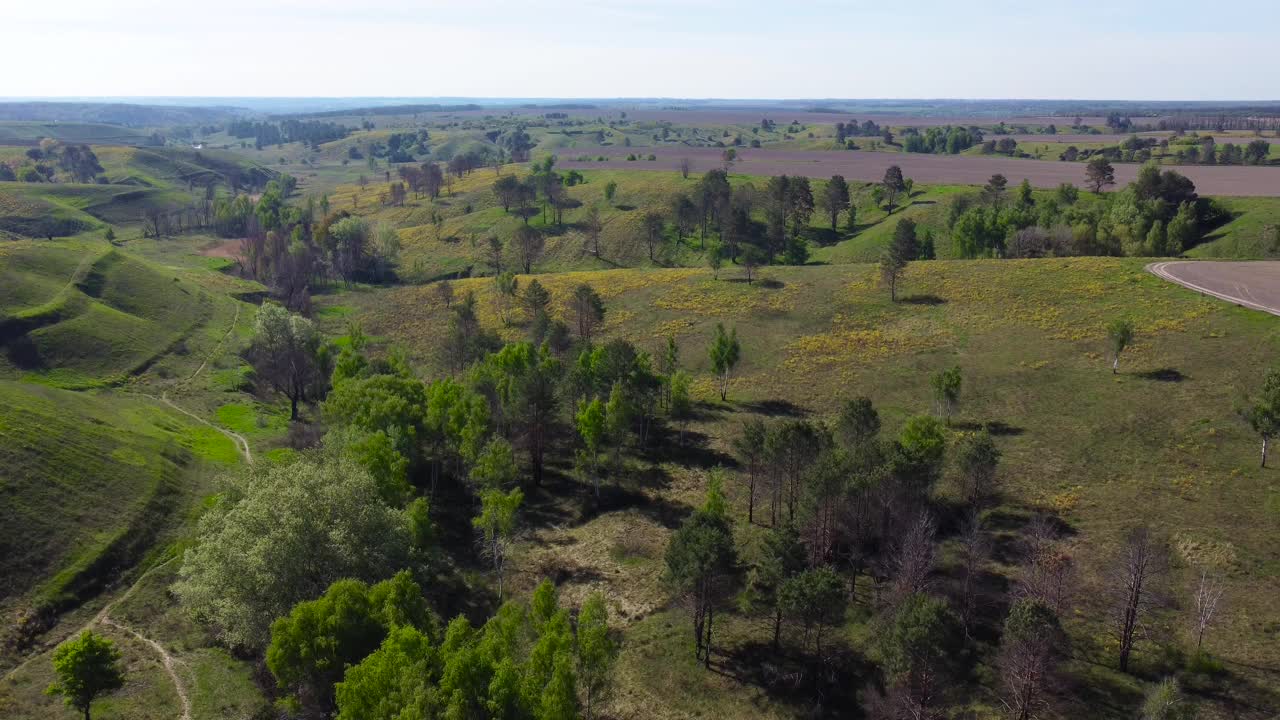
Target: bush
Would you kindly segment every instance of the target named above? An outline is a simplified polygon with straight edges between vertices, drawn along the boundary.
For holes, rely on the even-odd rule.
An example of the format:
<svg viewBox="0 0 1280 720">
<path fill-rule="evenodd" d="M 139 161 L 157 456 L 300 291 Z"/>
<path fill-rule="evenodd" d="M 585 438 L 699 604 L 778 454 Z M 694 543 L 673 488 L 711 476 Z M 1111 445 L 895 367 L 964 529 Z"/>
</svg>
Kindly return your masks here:
<svg viewBox="0 0 1280 720">
<path fill-rule="evenodd" d="M 1221 676 L 1226 672 L 1225 666 L 1222 661 L 1214 657 L 1204 650 L 1200 649 L 1188 655 L 1185 661 L 1184 668 L 1187 674 L 1209 678 Z"/>
</svg>

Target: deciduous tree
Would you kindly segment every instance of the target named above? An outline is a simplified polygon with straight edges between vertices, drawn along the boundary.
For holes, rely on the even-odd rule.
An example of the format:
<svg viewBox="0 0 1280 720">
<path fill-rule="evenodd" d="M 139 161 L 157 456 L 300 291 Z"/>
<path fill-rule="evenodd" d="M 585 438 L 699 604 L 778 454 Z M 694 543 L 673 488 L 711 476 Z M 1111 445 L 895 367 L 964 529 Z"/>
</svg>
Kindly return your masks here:
<svg viewBox="0 0 1280 720">
<path fill-rule="evenodd" d="M 61 695 L 68 706 L 82 712 L 85 720 L 91 720 L 91 705 L 95 699 L 124 686 L 124 669 L 120 661 L 121 654 L 110 640 L 85 629 L 77 638 L 61 643 L 54 652 L 52 661 L 56 679 L 45 691 L 48 695 Z"/>
<path fill-rule="evenodd" d="M 185 552 L 175 592 L 189 611 L 211 625 L 218 638 L 232 647 L 259 650 L 268 643 L 270 622 L 284 615 L 298 602 L 319 597 L 332 582 L 345 578 L 375 581 L 404 566 L 410 542 L 405 515 L 383 504 L 376 479 L 348 457 L 304 457 L 287 465 L 270 465 L 230 479 L 229 487 L 200 519 L 196 543 Z"/>
<path fill-rule="evenodd" d="M 959 402 L 962 384 L 962 373 L 958 365 L 935 373 L 930 378 L 930 384 L 934 396 L 935 412 L 940 419 L 949 425 L 951 416 Z"/>
<path fill-rule="evenodd" d="M 732 372 L 740 360 L 741 354 L 741 347 L 736 334 L 736 327 L 727 333 L 722 323 L 718 323 L 709 352 L 712 367 L 718 378 L 720 393 L 722 401 L 726 400 Z"/>
<path fill-rule="evenodd" d="M 1104 187 L 1115 184 L 1115 177 L 1114 168 L 1105 156 L 1097 155 L 1090 159 L 1086 167 L 1086 179 L 1094 193 L 1100 193 Z"/>
<path fill-rule="evenodd" d="M 1130 345 L 1134 338 L 1135 330 L 1132 321 L 1124 318 L 1119 318 L 1110 323 L 1107 328 L 1107 333 L 1109 348 L 1113 358 L 1112 365 L 1113 374 L 1118 373 L 1118 367 L 1121 355 Z"/>
<path fill-rule="evenodd" d="M 481 534 L 481 551 L 493 564 L 499 599 L 503 594 L 503 588 L 507 559 L 516 528 L 517 515 L 524 498 L 523 492 L 519 488 L 506 492 L 496 489 L 484 491 L 481 495 L 481 511 L 473 520 L 473 525 Z"/>
<path fill-rule="evenodd" d="M 259 309 L 248 354 L 257 376 L 290 401 L 290 418 L 297 421 L 299 403 L 322 395 L 329 372 L 326 353 L 320 335 L 309 320 L 291 313 L 279 304 L 267 303 Z"/>
<path fill-rule="evenodd" d="M 1265 377 L 1260 395 L 1244 413 L 1251 427 L 1261 438 L 1261 467 L 1266 467 L 1270 440 L 1280 433 L 1280 370 L 1270 370 Z"/>
</svg>

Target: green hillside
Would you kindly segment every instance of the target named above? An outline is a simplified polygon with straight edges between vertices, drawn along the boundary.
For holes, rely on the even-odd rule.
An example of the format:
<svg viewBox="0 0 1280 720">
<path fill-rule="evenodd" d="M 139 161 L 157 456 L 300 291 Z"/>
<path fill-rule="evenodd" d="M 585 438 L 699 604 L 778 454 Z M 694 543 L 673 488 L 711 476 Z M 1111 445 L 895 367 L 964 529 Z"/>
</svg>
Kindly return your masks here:
<svg viewBox="0 0 1280 720">
<path fill-rule="evenodd" d="M 232 441 L 215 431 L 144 397 L 128 396 L 97 396 L 0 379 L 0 462 L 5 468 L 4 503 L 0 505 L 0 573 L 8 579 L 0 593 L 0 604 L 8 605 L 31 593 L 30 605 L 40 610 L 60 607 L 95 589 L 140 558 L 182 498 L 181 473 L 200 459 L 233 464 L 238 459 Z"/>
<path fill-rule="evenodd" d="M 82 386 L 116 382 L 142 370 L 168 351 L 179 350 L 181 341 L 211 317 L 216 300 L 201 288 L 115 249 L 81 248 L 78 259 L 72 249 L 25 243 L 0 248 L 1 271 L 6 281 L 0 293 L 0 377 L 25 377 L 61 386 Z"/>
</svg>

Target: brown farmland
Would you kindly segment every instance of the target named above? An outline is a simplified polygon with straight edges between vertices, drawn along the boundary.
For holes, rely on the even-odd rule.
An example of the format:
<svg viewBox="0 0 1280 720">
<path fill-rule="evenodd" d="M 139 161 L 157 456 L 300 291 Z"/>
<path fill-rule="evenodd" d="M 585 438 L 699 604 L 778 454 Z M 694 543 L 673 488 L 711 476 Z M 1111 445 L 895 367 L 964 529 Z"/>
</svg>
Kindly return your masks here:
<svg viewBox="0 0 1280 720">
<path fill-rule="evenodd" d="M 739 158 L 732 166 L 733 172 L 765 176 L 788 174 L 824 178 L 839 174 L 850 180 L 879 181 L 889 166 L 898 164 L 906 176 L 920 183 L 980 185 L 995 173 L 1004 174 L 1013 185 L 1026 178 L 1035 187 L 1052 188 L 1064 182 L 1085 186 L 1085 164 L 988 156 L 944 156 L 924 154 L 850 151 L 797 151 L 739 150 Z M 560 157 L 560 164 L 567 169 L 587 169 L 600 168 L 674 171 L 679 169 L 682 158 L 690 159 L 693 172 L 699 173 L 723 166 L 720 148 L 657 148 L 655 161 L 646 161 L 648 148 L 638 149 L 640 160 L 626 161 L 628 152 L 610 148 L 591 151 L 590 157 L 605 156 L 605 161 L 578 161 L 569 149 Z M 1175 169 L 1192 180 L 1201 194 L 1225 196 L 1280 196 L 1280 168 L 1235 166 L 1179 166 Z M 1116 187 L 1121 187 L 1135 179 L 1140 165 L 1116 163 Z"/>
<path fill-rule="evenodd" d="M 1004 136 L 986 134 L 984 140 L 998 140 L 1004 137 L 1011 137 L 1020 144 L 1054 143 L 1071 144 L 1087 144 L 1092 143 L 1119 144 L 1132 135 L 1130 134 L 1069 134 L 1061 133 L 1056 135 L 1038 134 L 1015 134 Z M 1203 138 L 1214 137 L 1216 144 L 1227 144 L 1246 145 L 1253 140 L 1263 140 L 1271 144 L 1280 144 L 1280 138 L 1270 137 L 1215 135 L 1208 133 L 1200 133 Z M 1165 139 L 1173 136 L 1172 132 L 1145 132 L 1136 134 L 1141 138 Z"/>
</svg>

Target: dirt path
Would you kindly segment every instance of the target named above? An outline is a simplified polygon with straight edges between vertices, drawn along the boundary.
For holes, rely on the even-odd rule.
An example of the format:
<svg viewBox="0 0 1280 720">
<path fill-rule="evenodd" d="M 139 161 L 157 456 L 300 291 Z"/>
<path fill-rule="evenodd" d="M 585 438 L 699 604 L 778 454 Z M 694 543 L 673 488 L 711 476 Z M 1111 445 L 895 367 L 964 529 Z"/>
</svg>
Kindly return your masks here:
<svg viewBox="0 0 1280 720">
<path fill-rule="evenodd" d="M 204 370 L 208 364 L 211 358 L 216 357 L 225 344 L 227 339 L 234 331 L 240 315 L 241 307 L 241 303 L 237 302 L 235 314 L 232 322 L 226 333 L 222 337 L 217 345 L 203 361 L 200 365 L 183 383 L 184 385 L 190 382 Z"/>
<path fill-rule="evenodd" d="M 241 435 L 233 431 L 221 427 L 172 402 L 165 394 L 158 398 L 145 394 L 141 395 L 159 401 L 207 426 L 212 428 L 232 439 L 236 444 L 239 452 L 247 464 L 252 466 L 254 462 L 250 447 L 246 439 Z"/>
<path fill-rule="evenodd" d="M 147 637 L 135 629 L 111 618 L 110 613 L 116 606 L 129 598 L 149 575 L 173 562 L 177 558 L 172 558 L 145 571 L 120 597 L 109 602 L 87 623 L 66 636 L 55 645 L 59 645 L 74 637 L 99 625 L 108 625 L 130 634 L 153 649 L 160 657 L 166 672 L 173 683 L 182 707 L 180 720 L 191 720 L 191 704 L 189 696 L 183 683 L 177 674 L 175 667 L 178 662 L 158 641 Z M 36 653 L 28 658 L 4 676 L 4 681 L 10 679 L 35 659 L 41 657 L 46 653 Z"/>
<path fill-rule="evenodd" d="M 182 710 L 179 720 L 191 720 L 191 702 L 186 690 L 175 669 L 176 660 L 156 641 L 143 635 L 132 627 L 125 625 L 108 617 L 103 620 L 104 624 L 109 625 L 132 635 L 140 641 L 150 646 L 161 658 L 165 670 L 173 683 L 181 704 Z"/>
<path fill-rule="evenodd" d="M 1280 316 L 1280 261 L 1166 261 L 1149 264 L 1147 270 L 1159 277 L 1200 293 L 1242 306 Z"/>
</svg>

